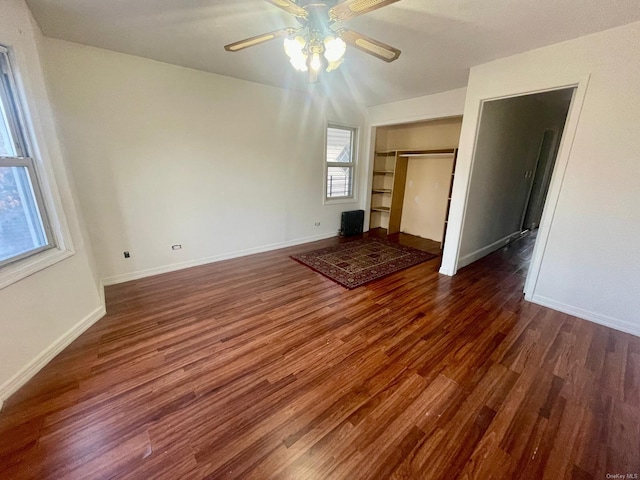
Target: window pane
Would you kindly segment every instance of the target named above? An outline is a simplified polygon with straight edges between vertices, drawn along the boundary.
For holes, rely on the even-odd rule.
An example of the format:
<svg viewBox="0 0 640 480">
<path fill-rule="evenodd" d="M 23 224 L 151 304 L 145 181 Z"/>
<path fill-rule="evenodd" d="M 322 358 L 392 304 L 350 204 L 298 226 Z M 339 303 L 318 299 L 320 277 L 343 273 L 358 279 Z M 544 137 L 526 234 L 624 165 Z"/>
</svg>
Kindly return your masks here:
<svg viewBox="0 0 640 480">
<path fill-rule="evenodd" d="M 351 153 L 352 145 L 352 130 L 328 127 L 327 132 L 327 162 L 352 162 L 352 157 Z"/>
<path fill-rule="evenodd" d="M 328 167 L 327 172 L 327 198 L 338 197 L 347 197 L 352 195 L 351 189 L 352 183 L 351 179 L 352 175 L 352 167 Z"/>
<path fill-rule="evenodd" d="M 11 136 L 9 127 L 8 126 L 7 113 L 5 110 L 5 101 L 1 94 L 0 97 L 0 156 L 16 156 L 15 145 Z M 3 87 L 0 85 L 0 89 Z"/>
<path fill-rule="evenodd" d="M 36 204 L 28 168 L 20 166 L 0 167 L 0 262 L 5 260 L 45 246 L 47 243 L 42 221 Z"/>
</svg>

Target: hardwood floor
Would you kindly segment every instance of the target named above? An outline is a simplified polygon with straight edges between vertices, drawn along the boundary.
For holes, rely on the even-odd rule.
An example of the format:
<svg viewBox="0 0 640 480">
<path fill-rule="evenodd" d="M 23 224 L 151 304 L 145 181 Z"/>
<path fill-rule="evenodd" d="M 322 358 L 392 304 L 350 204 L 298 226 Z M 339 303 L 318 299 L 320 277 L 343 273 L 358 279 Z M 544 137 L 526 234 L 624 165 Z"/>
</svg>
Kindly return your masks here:
<svg viewBox="0 0 640 480">
<path fill-rule="evenodd" d="M 292 254 L 337 243 L 339 238 L 217 263 L 109 287 L 106 292 L 109 314 L 80 337 L 7 402 L 0 416 L 0 478 L 245 479 L 515 479 L 605 479 L 607 474 L 640 475 L 640 339 L 523 301 L 522 286 L 534 239 L 530 235 L 449 277 L 438 275 L 439 259 L 430 261 L 350 291 L 288 258 Z M 427 249 L 440 247 L 404 235 L 390 238 Z"/>
</svg>

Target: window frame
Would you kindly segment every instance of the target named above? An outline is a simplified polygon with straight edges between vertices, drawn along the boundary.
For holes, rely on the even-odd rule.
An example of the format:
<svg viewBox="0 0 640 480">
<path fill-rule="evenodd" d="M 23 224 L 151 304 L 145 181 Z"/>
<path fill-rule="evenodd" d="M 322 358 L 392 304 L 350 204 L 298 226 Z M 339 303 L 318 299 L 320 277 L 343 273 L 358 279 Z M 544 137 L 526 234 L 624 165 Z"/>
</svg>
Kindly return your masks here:
<svg viewBox="0 0 640 480">
<path fill-rule="evenodd" d="M 34 204 L 38 210 L 39 219 L 42 223 L 45 245 L 14 256 L 0 262 L 0 290 L 24 278 L 74 255 L 75 251 L 51 169 L 40 158 L 46 154 L 46 146 L 37 115 L 32 118 L 31 110 L 39 111 L 39 107 L 31 101 L 34 95 L 29 95 L 32 86 L 27 79 L 20 75 L 20 63 L 9 45 L 0 44 L 0 94 L 7 110 L 7 122 L 16 152 L 16 156 L 0 156 L 0 165 L 8 167 L 25 167 L 30 181 Z M 35 81 L 41 78 L 36 75 Z M 24 62 L 24 57 L 18 57 Z"/>
<path fill-rule="evenodd" d="M 330 121 L 326 124 L 324 143 L 324 160 L 323 196 L 325 204 L 340 203 L 351 203 L 356 201 L 356 173 L 359 129 L 355 126 Z M 347 130 L 351 132 L 351 162 L 331 162 L 327 161 L 328 138 L 328 133 L 330 128 L 342 130 Z M 351 195 L 336 197 L 328 197 L 328 187 L 329 167 L 347 167 L 351 169 L 350 188 Z"/>
</svg>

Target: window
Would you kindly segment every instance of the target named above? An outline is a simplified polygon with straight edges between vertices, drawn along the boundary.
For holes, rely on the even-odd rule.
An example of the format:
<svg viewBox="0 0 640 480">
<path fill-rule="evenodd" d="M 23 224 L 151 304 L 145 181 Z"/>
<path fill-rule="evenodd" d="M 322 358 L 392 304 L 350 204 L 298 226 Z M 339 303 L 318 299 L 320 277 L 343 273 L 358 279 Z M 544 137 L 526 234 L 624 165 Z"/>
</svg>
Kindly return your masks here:
<svg viewBox="0 0 640 480">
<path fill-rule="evenodd" d="M 33 159 L 29 157 L 29 151 L 16 88 L 12 73 L 7 50 L 0 46 L 0 267 L 42 251 L 53 246 L 51 230 L 43 204 L 43 200 Z"/>
<path fill-rule="evenodd" d="M 354 170 L 354 160 L 355 154 L 354 149 L 356 133 L 356 129 L 354 128 L 329 125 L 327 129 L 326 142 L 326 199 L 353 198 Z"/>
</svg>

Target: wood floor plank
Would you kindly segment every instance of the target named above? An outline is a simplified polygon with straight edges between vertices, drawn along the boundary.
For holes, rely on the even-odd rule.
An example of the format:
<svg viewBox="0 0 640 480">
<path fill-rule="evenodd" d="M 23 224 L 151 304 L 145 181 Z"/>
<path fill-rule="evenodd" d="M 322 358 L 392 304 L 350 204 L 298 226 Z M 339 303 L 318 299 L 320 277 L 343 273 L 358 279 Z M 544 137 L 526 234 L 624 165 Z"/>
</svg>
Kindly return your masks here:
<svg viewBox="0 0 640 480">
<path fill-rule="evenodd" d="M 439 275 L 437 259 L 421 264 L 350 291 L 290 259 L 290 255 L 351 240 L 335 238 L 183 270 L 107 287 L 105 294 L 108 314 L 70 345 L 6 403 L 0 415 L 0 479 L 101 478 L 148 479 L 429 479 L 598 479 L 614 473 L 640 474 L 640 339 L 523 301 L 522 288 L 536 235 L 528 235 L 450 277 Z M 438 243 L 398 233 L 388 239 L 440 254 Z M 385 237 L 379 230 L 367 235 Z"/>
</svg>

